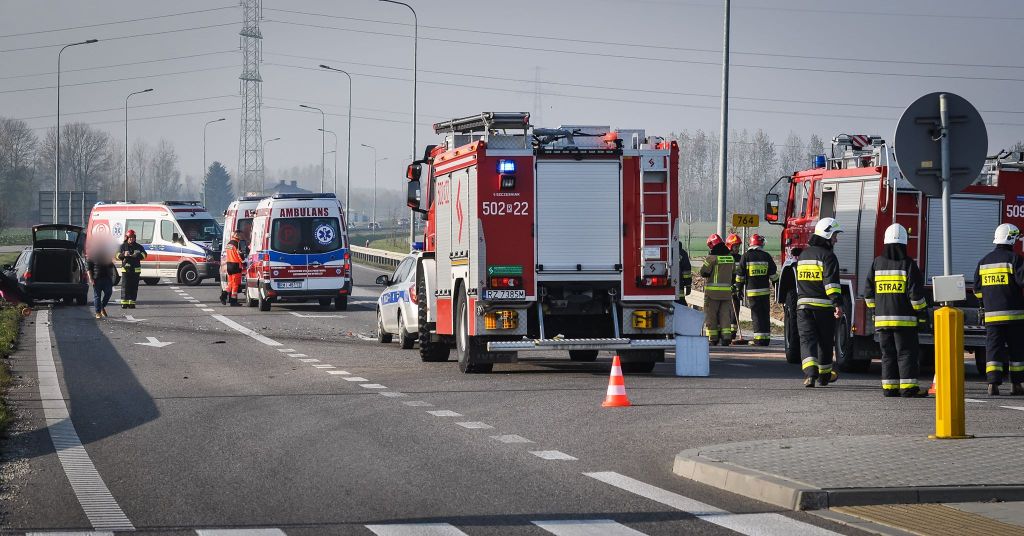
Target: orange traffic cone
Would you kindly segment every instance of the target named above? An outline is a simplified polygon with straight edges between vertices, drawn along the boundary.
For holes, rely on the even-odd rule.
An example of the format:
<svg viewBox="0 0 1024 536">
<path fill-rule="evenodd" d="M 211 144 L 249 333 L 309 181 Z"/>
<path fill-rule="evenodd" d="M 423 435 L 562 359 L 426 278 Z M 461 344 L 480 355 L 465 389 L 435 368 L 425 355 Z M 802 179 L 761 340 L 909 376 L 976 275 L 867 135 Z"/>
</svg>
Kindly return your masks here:
<svg viewBox="0 0 1024 536">
<path fill-rule="evenodd" d="M 936 395 L 937 393 L 937 377 L 933 375 L 933 381 L 927 392 L 927 394 L 932 395 Z"/>
<path fill-rule="evenodd" d="M 613 359 L 606 398 L 602 405 L 604 407 L 629 407 L 631 404 L 626 395 L 623 375 L 621 367 L 620 357 L 616 354 Z"/>
</svg>

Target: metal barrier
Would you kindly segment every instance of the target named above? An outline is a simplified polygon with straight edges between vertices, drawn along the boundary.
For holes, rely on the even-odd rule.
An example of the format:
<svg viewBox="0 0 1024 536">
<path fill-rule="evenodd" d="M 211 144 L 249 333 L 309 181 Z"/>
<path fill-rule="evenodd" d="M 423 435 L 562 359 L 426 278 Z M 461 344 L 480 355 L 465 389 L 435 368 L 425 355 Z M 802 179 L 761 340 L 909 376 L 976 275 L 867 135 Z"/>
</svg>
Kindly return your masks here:
<svg viewBox="0 0 1024 536">
<path fill-rule="evenodd" d="M 352 254 L 353 261 L 358 263 L 391 268 L 396 267 L 409 254 L 398 253 L 385 250 L 356 246 L 350 246 L 350 250 Z"/>
</svg>

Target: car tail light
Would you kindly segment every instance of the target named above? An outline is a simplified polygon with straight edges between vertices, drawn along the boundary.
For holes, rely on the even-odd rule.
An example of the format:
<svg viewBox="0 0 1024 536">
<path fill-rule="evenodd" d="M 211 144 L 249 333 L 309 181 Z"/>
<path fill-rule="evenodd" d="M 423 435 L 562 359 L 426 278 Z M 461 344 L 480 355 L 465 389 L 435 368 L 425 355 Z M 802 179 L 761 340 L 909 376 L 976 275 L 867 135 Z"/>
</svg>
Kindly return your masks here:
<svg viewBox="0 0 1024 536">
<path fill-rule="evenodd" d="M 32 275 L 30 271 L 27 271 L 23 274 L 22 279 L 25 281 L 27 281 L 31 279 Z"/>
<path fill-rule="evenodd" d="M 490 277 L 490 288 L 495 289 L 518 288 L 521 284 L 520 278 L 516 277 Z"/>
<path fill-rule="evenodd" d="M 670 282 L 670 278 L 666 276 L 645 276 L 641 282 L 641 286 L 648 287 L 665 287 L 669 286 Z"/>
</svg>

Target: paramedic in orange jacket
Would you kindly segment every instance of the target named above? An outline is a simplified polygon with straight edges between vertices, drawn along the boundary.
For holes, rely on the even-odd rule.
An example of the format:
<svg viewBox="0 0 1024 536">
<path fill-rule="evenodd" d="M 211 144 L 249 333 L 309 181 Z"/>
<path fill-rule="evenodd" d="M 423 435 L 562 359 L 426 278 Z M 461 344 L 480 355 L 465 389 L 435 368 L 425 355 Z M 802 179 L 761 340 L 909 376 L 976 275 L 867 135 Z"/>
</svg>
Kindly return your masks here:
<svg viewBox="0 0 1024 536">
<path fill-rule="evenodd" d="M 237 232 L 232 234 L 231 239 L 227 244 L 225 248 L 225 254 L 226 270 L 228 275 L 227 286 L 227 291 L 221 293 L 221 300 L 222 304 L 230 304 L 230 306 L 241 306 L 236 295 L 241 289 L 242 276 L 244 268 L 244 262 L 241 255 L 239 243 L 241 237 Z"/>
</svg>

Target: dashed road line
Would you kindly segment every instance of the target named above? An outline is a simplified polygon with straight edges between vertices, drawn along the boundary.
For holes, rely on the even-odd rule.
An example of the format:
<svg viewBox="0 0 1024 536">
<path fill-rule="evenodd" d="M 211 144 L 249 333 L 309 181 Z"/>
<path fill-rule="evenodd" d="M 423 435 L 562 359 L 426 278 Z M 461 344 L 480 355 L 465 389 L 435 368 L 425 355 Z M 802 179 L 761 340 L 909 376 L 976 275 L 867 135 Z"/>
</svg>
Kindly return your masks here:
<svg viewBox="0 0 1024 536">
<path fill-rule="evenodd" d="M 199 536 L 285 536 L 284 532 L 277 528 L 244 528 L 242 529 L 197 529 L 195 533 Z"/>
<path fill-rule="evenodd" d="M 542 459 L 547 460 L 560 460 L 575 461 L 577 458 L 557 450 L 545 450 L 543 451 L 529 451 L 529 453 Z"/>
<path fill-rule="evenodd" d="M 334 365 L 326 364 L 313 364 L 312 367 L 318 369 L 328 369 L 335 368 L 335 366 Z"/>
<path fill-rule="evenodd" d="M 383 385 L 379 384 L 371 383 L 363 383 L 359 385 L 364 388 L 373 389 L 387 389 L 387 387 Z"/>
<path fill-rule="evenodd" d="M 229 327 L 258 341 L 268 346 L 277 347 L 282 345 L 278 342 L 241 325 L 236 322 L 225 317 L 222 315 L 216 314 L 211 316 L 211 317 L 221 322 Z"/>
<path fill-rule="evenodd" d="M 50 438 L 65 474 L 80 505 L 93 528 L 108 530 L 134 530 L 134 527 L 114 498 L 92 462 L 79 437 L 69 414 L 65 400 L 60 389 L 49 331 L 50 323 L 50 311 L 38 311 L 36 322 L 36 358 L 40 398 Z"/>
<path fill-rule="evenodd" d="M 467 429 L 493 429 L 493 426 L 487 424 L 482 422 L 477 422 L 458 422 L 454 424 L 458 424 L 457 425 Z"/>
<path fill-rule="evenodd" d="M 544 530 L 557 536 L 646 536 L 645 534 L 611 520 L 605 519 L 590 519 L 586 520 L 556 520 L 532 521 L 533 524 Z"/>
<path fill-rule="evenodd" d="M 343 378 L 344 380 L 352 382 L 365 382 L 369 381 L 365 378 L 356 376 L 349 376 Z"/>
<path fill-rule="evenodd" d="M 333 375 L 349 375 L 350 373 L 346 371 L 342 370 L 328 370 L 327 373 Z"/>
<path fill-rule="evenodd" d="M 288 349 L 282 348 L 278 348 L 277 351 L 284 353 L 292 353 L 296 352 L 296 350 L 291 348 L 286 348 Z"/>
<path fill-rule="evenodd" d="M 413 407 L 430 407 L 434 405 L 430 403 L 423 401 L 415 400 L 417 401 L 411 401 L 403 402 L 405 405 Z"/>
<path fill-rule="evenodd" d="M 409 396 L 406 394 L 401 392 L 393 391 L 385 391 L 387 392 L 383 392 L 379 393 L 380 395 L 391 398 L 405 397 Z"/>
<path fill-rule="evenodd" d="M 366 525 L 366 528 L 378 536 L 466 536 L 468 535 L 452 525 L 445 523 L 423 523 L 419 524 L 400 524 L 378 525 Z"/>
<path fill-rule="evenodd" d="M 299 358 L 303 358 L 307 357 L 307 354 L 301 353 L 291 353 L 286 355 L 290 356 L 288 357 Z"/>
<path fill-rule="evenodd" d="M 491 439 L 498 441 L 502 443 L 510 444 L 525 443 L 533 443 L 533 441 L 521 436 L 513 434 L 506 435 L 490 436 Z"/>
<path fill-rule="evenodd" d="M 704 521 L 747 535 L 780 534 L 799 536 L 835 536 L 837 533 L 774 513 L 735 514 L 702 502 L 651 485 L 614 472 L 592 472 L 584 475 L 634 494 L 690 514 Z"/>
<path fill-rule="evenodd" d="M 203 308 L 202 311 L 207 312 L 214 312 L 215 310 L 211 308 Z"/>
<path fill-rule="evenodd" d="M 462 417 L 463 415 L 459 413 L 449 410 L 434 410 L 426 412 L 429 414 L 438 417 Z"/>
<path fill-rule="evenodd" d="M 1016 410 L 1024 411 L 1024 407 L 1018 406 L 999 406 L 1002 408 Z"/>
<path fill-rule="evenodd" d="M 985 403 L 988 401 L 976 399 L 970 398 L 964 398 L 965 402 L 978 403 Z"/>
<path fill-rule="evenodd" d="M 319 359 L 313 358 L 302 358 L 304 359 L 299 359 L 300 362 L 307 363 L 314 363 L 319 362 Z M 294 354 L 297 355 L 304 355 L 302 354 Z"/>
</svg>

